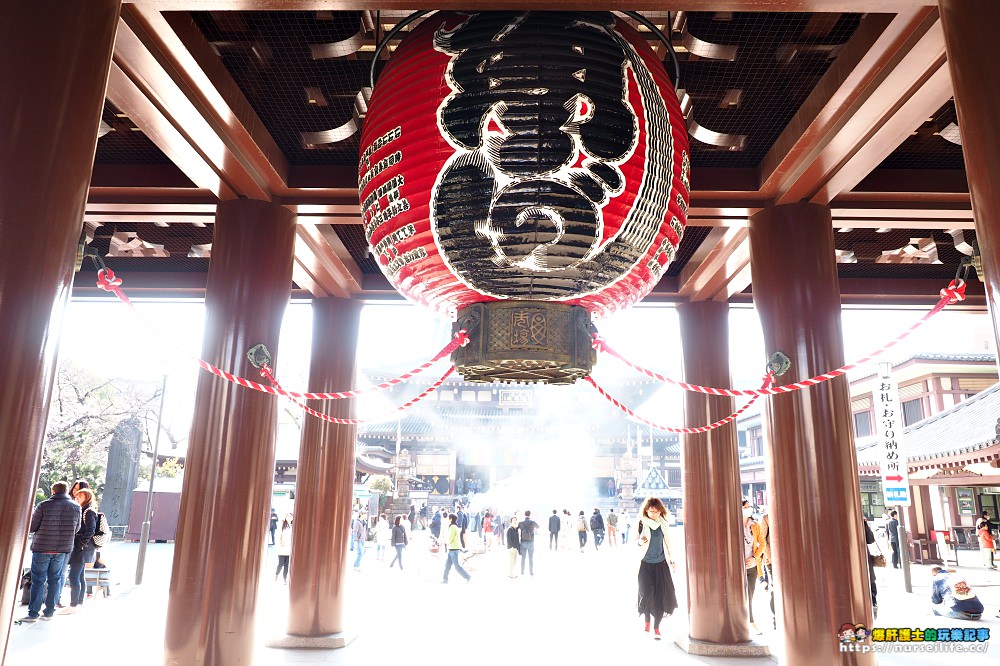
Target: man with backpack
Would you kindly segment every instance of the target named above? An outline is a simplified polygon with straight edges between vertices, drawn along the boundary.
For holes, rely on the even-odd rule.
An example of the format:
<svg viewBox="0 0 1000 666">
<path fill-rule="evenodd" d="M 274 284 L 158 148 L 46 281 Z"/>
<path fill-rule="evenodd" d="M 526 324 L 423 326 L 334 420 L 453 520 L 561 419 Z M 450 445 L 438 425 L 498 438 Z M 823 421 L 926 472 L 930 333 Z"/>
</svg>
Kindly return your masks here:
<svg viewBox="0 0 1000 666">
<path fill-rule="evenodd" d="M 34 534 L 31 545 L 31 588 L 28 615 L 20 621 L 33 622 L 38 621 L 44 598 L 45 609 L 41 616 L 42 620 L 51 620 L 55 612 L 57 599 L 64 585 L 67 558 L 74 549 L 76 533 L 81 526 L 81 506 L 68 495 L 68 483 L 58 482 L 51 486 L 51 496 L 34 508 L 30 522 L 29 533 Z"/>
<path fill-rule="evenodd" d="M 595 550 L 599 548 L 604 538 L 605 528 L 605 524 L 599 508 L 595 508 L 590 520 L 590 527 L 594 537 Z"/>
<path fill-rule="evenodd" d="M 539 528 L 538 524 L 530 518 L 531 514 L 531 510 L 526 510 L 524 518 L 519 524 L 519 548 L 521 556 L 521 574 L 524 575 L 525 565 L 525 560 L 528 560 L 530 576 L 533 576 L 534 533 Z"/>
<path fill-rule="evenodd" d="M 583 553 L 587 542 L 587 538 L 588 524 L 583 510 L 580 510 L 577 522 L 577 529 L 580 547 L 580 552 Z"/>
</svg>

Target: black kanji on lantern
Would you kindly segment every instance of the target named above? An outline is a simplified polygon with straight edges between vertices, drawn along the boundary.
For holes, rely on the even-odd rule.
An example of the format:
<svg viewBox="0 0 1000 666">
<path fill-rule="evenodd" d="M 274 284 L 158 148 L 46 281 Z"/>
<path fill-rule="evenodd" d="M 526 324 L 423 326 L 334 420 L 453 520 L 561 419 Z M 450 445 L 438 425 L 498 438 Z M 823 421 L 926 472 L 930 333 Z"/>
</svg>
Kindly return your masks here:
<svg viewBox="0 0 1000 666">
<path fill-rule="evenodd" d="M 634 99 L 654 102 L 642 111 L 647 120 L 657 118 L 669 145 L 669 121 L 652 79 L 626 40 L 615 31 L 615 20 L 609 13 L 494 13 L 474 15 L 451 30 L 438 30 L 434 47 L 454 57 L 446 78 L 454 91 L 439 107 L 438 118 L 443 134 L 457 149 L 436 183 L 432 203 L 438 241 L 453 268 L 479 290 L 512 298 L 553 299 L 606 284 L 628 271 L 645 249 L 638 246 L 662 222 L 662 209 L 633 224 L 649 230 L 600 245 L 606 240 L 602 206 L 625 189 L 625 178 L 620 167 L 636 150 L 640 135 L 639 118 L 629 99 L 630 76 L 644 92 Z"/>
</svg>

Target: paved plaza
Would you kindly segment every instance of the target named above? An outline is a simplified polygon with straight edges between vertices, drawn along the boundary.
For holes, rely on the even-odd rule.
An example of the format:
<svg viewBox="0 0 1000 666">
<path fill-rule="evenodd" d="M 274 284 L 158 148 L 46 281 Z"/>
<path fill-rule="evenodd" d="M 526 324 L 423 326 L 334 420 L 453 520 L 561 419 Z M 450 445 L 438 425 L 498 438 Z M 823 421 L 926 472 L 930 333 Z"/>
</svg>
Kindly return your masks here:
<svg viewBox="0 0 1000 666">
<path fill-rule="evenodd" d="M 269 547 L 260 587 L 254 664 L 261 666 L 288 664 L 328 664 L 356 666 L 384 663 L 540 664 L 545 663 L 590 664 L 621 663 L 657 659 L 657 663 L 694 664 L 782 663 L 780 656 L 751 659 L 696 657 L 685 654 L 671 639 L 685 634 L 683 611 L 664 621 L 664 640 L 657 642 L 643 632 L 635 608 L 637 564 L 633 544 L 594 551 L 591 543 L 582 555 L 577 548 L 551 553 L 542 539 L 537 544 L 534 576 L 507 578 L 506 550 L 500 548 L 470 560 L 471 584 L 454 575 L 447 586 L 440 583 L 441 564 L 426 549 L 426 532 L 417 531 L 405 555 L 405 570 L 389 569 L 390 554 L 383 563 L 376 562 L 374 546 L 367 549 L 360 573 L 346 571 L 350 645 L 341 650 L 281 650 L 265 647 L 265 642 L 282 637 L 287 613 L 287 586 L 272 580 L 276 557 Z M 6 664 L 14 666 L 75 658 L 82 646 L 104 644 L 112 649 L 101 666 L 161 664 L 172 544 L 149 544 L 144 585 L 133 585 L 137 544 L 115 543 L 105 550 L 116 580 L 111 597 L 89 599 L 77 614 L 57 614 L 53 621 L 13 626 Z M 979 568 L 978 551 L 960 552 L 962 570 L 987 607 L 982 623 L 934 618 L 929 608 L 929 566 L 913 565 L 913 594 L 904 593 L 901 571 L 879 569 L 880 609 L 877 627 L 987 627 L 993 636 L 985 654 L 966 654 L 959 659 L 964 666 L 995 664 L 1000 658 L 1000 574 Z M 935 665 L 960 662 L 955 654 L 879 654 L 879 664 Z M 778 652 L 766 593 L 759 588 L 754 603 L 758 626 L 765 632 L 758 638 Z M 674 544 L 681 552 L 682 528 L 673 528 Z M 681 577 L 678 589 L 682 610 L 686 591 Z M 16 607 L 15 618 L 23 616 L 27 607 Z M 94 643 L 95 629 L 107 639 Z"/>
</svg>

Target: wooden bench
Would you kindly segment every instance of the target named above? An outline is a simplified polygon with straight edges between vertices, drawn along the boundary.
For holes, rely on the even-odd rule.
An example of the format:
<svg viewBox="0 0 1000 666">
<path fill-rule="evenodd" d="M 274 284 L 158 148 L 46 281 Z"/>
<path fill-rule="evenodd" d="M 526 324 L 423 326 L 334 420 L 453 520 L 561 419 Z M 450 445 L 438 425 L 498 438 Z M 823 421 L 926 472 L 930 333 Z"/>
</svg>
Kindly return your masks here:
<svg viewBox="0 0 1000 666">
<path fill-rule="evenodd" d="M 84 569 L 86 588 L 96 587 L 102 592 L 104 597 L 110 596 L 111 592 L 111 569 L 107 568 L 103 569 L 91 569 Z"/>
</svg>

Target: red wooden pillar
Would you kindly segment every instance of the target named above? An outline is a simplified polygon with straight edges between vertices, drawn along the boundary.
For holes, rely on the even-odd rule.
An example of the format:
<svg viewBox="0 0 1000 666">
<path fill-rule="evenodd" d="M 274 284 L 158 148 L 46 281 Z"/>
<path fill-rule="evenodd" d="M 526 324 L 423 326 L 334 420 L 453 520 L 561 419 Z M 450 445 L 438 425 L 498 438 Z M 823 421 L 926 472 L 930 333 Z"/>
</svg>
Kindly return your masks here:
<svg viewBox="0 0 1000 666">
<path fill-rule="evenodd" d="M 295 520 L 299 525 L 309 525 L 308 529 L 293 531 L 293 545 L 290 572 L 290 606 L 288 632 L 293 638 L 279 644 L 298 647 L 341 647 L 347 642 L 342 635 L 344 614 L 344 575 L 348 553 L 348 535 L 353 492 L 356 426 L 335 424 L 308 415 L 302 430 L 296 490 Z M 313 301 L 313 332 L 309 386 L 311 391 L 332 392 L 345 390 L 355 385 L 355 358 L 362 303 L 354 300 L 327 298 Z M 310 401 L 310 407 L 336 418 L 355 418 L 354 400 Z"/>
<path fill-rule="evenodd" d="M 682 460 L 685 516 L 684 520 L 689 622 L 689 639 L 684 649 L 694 654 L 727 655 L 768 654 L 766 646 L 750 644 L 742 551 L 740 472 L 735 422 L 707 433 L 683 435 Z M 678 305 L 684 360 L 684 378 L 686 382 L 709 386 L 727 387 L 731 385 L 729 366 L 728 305 L 711 300 Z M 733 412 L 733 398 L 686 392 L 685 397 L 685 423 L 688 428 L 716 422 Z"/>
<path fill-rule="evenodd" d="M 177 666 L 247 664 L 253 663 L 255 606 L 273 483 L 277 397 L 240 387 L 206 372 L 199 379 L 185 471 L 168 604 L 164 662 Z M 258 376 L 245 354 L 251 347 L 263 342 L 275 355 L 282 316 L 290 295 L 295 219 L 294 213 L 276 204 L 244 199 L 218 204 L 206 297 L 207 320 L 202 356 L 211 363 L 244 377 Z"/>
<path fill-rule="evenodd" d="M 0 662 L 5 654 L 38 470 L 54 374 L 61 316 L 70 294 L 75 252 L 81 230 L 121 0 L 72 3 L 39 1 L 5 3 L 0 16 L 0 228 L 0 378 L 0 496 L 0 632 Z"/>
<path fill-rule="evenodd" d="M 791 664 L 875 664 L 874 654 L 840 653 L 836 630 L 846 622 L 871 625 L 872 616 L 861 512 L 860 491 L 847 379 L 842 377 L 808 389 L 767 398 L 768 485 L 771 497 L 772 552 L 777 583 L 776 610 L 784 625 L 784 660 Z M 767 355 L 780 350 L 791 359 L 791 369 L 776 384 L 792 383 L 838 367 L 844 364 L 839 288 L 829 207 L 808 203 L 798 203 L 767 208 L 751 217 L 749 227 L 754 302 L 761 319 Z"/>
<path fill-rule="evenodd" d="M 1000 190 L 996 185 L 996 174 L 1000 172 L 1000 133 L 996 121 L 996 112 L 1000 105 L 1000 84 L 995 73 L 996 41 L 1000 23 L 1000 4 L 991 0 L 939 0 L 940 11 L 950 72 L 952 77 L 967 176 L 974 214 L 976 234 L 985 275 L 978 276 L 985 284 L 986 296 L 993 323 L 998 349 L 1000 349 Z"/>
</svg>

